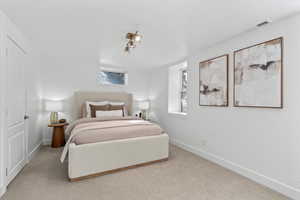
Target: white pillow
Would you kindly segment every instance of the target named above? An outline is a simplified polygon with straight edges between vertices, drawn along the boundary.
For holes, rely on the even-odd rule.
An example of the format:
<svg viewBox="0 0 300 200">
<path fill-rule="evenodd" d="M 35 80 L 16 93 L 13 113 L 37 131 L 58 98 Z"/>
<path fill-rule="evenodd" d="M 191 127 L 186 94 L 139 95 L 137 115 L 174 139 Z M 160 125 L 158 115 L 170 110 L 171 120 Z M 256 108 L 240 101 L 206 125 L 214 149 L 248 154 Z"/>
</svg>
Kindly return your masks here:
<svg viewBox="0 0 300 200">
<path fill-rule="evenodd" d="M 122 102 L 113 102 L 109 101 L 108 103 L 112 105 L 124 105 L 126 103 Z"/>
<path fill-rule="evenodd" d="M 123 102 L 113 102 L 109 101 L 109 104 L 112 105 L 125 105 L 125 103 Z M 124 116 L 128 116 L 128 112 L 125 106 L 124 107 Z"/>
<path fill-rule="evenodd" d="M 110 103 L 108 101 L 94 102 L 90 101 L 86 101 L 86 117 L 90 118 L 91 116 L 91 110 L 89 105 L 106 105 Z"/>
<path fill-rule="evenodd" d="M 96 117 L 100 117 L 113 116 L 123 117 L 123 111 L 121 110 L 113 110 L 109 111 L 96 111 Z"/>
</svg>

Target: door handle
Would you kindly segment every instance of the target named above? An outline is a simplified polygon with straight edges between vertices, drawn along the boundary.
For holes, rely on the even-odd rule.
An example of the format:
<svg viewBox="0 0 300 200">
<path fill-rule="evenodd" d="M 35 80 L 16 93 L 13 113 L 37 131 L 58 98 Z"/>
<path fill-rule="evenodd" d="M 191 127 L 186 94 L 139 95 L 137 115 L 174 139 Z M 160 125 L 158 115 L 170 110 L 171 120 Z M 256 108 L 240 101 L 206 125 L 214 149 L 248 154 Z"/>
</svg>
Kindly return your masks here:
<svg viewBox="0 0 300 200">
<path fill-rule="evenodd" d="M 29 118 L 29 116 L 28 115 L 24 115 L 24 120 L 30 119 Z"/>
</svg>

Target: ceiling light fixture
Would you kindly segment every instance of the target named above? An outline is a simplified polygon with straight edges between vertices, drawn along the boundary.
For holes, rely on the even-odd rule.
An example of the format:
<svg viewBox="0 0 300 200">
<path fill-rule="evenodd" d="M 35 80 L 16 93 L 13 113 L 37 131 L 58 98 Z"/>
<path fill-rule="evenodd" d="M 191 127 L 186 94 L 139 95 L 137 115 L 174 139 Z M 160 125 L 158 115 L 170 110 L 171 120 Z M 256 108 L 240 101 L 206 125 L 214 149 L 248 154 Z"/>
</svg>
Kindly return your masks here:
<svg viewBox="0 0 300 200">
<path fill-rule="evenodd" d="M 142 35 L 137 31 L 134 33 L 127 33 L 126 36 L 127 42 L 125 48 L 125 52 L 129 52 L 128 53 L 132 50 L 131 49 L 135 48 L 137 43 L 140 43 L 142 39 Z"/>
</svg>

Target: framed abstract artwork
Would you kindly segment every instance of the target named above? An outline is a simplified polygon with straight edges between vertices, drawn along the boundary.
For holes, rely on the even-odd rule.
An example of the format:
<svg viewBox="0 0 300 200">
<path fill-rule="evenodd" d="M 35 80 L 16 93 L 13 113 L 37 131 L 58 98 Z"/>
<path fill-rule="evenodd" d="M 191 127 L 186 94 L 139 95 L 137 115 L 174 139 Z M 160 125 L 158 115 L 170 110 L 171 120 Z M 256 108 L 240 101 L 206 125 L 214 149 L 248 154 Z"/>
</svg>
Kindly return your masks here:
<svg viewBox="0 0 300 200">
<path fill-rule="evenodd" d="M 228 54 L 217 57 L 199 63 L 199 106 L 228 106 L 228 67 L 229 55 Z"/>
<path fill-rule="evenodd" d="M 283 38 L 278 38 L 241 49 L 234 52 L 234 106 L 239 107 L 249 107 L 272 108 L 282 108 L 283 106 L 282 82 L 283 52 Z"/>
</svg>

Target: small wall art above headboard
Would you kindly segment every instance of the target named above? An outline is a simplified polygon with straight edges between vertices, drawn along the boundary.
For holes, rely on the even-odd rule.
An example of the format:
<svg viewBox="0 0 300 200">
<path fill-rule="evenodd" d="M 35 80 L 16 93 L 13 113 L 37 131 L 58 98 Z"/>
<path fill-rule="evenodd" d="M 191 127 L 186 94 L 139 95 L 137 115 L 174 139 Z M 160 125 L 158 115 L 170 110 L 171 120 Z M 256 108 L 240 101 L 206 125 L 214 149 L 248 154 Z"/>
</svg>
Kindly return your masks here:
<svg viewBox="0 0 300 200">
<path fill-rule="evenodd" d="M 120 102 L 124 102 L 129 115 L 133 114 L 132 113 L 132 105 L 133 99 L 132 94 L 131 94 L 124 92 L 100 92 L 82 91 L 78 91 L 74 93 L 75 103 L 74 109 L 75 109 L 74 115 L 75 113 L 75 119 L 78 119 L 83 117 L 82 108 L 85 104 L 86 101 L 97 101 L 95 102 L 102 101 Z"/>
</svg>

